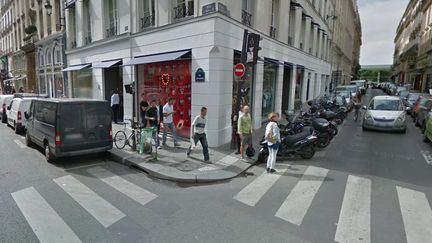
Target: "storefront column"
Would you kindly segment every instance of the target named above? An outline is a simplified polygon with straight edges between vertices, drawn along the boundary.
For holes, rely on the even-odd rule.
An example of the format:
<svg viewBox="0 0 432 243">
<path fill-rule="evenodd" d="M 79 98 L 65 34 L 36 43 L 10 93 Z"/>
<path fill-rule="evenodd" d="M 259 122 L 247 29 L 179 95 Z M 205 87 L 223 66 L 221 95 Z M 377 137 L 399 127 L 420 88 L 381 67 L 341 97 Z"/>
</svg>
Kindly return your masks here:
<svg viewBox="0 0 432 243">
<path fill-rule="evenodd" d="M 317 56 L 318 37 L 318 28 L 317 24 L 313 24 L 313 37 L 312 50 L 312 54 L 313 56 Z"/>
<path fill-rule="evenodd" d="M 76 16 L 75 20 L 76 32 L 76 41 L 77 47 L 83 46 L 84 44 L 84 27 L 83 23 L 84 11 L 84 6 L 83 1 L 76 1 Z"/>
<path fill-rule="evenodd" d="M 312 20 L 310 16 L 307 16 L 306 19 L 305 33 L 304 50 L 305 52 L 310 53 L 309 49 L 311 48 L 310 44 L 310 40 L 311 36 L 310 37 L 311 31 L 311 22 Z"/>
<path fill-rule="evenodd" d="M 308 81 L 310 74 L 305 68 L 303 79 L 302 86 L 301 100 L 302 102 L 303 103 L 307 101 L 307 90 L 308 86 L 307 88 Z"/>
<path fill-rule="evenodd" d="M 263 93 L 263 89 L 264 67 L 264 63 L 257 63 L 255 66 L 255 78 L 253 88 L 253 92 L 254 96 L 253 101 L 253 110 L 252 114 L 253 116 L 252 120 L 254 129 L 258 129 L 261 128 L 262 124 L 262 111 Z"/>
<path fill-rule="evenodd" d="M 275 111 L 279 113 L 280 114 L 282 114 L 282 107 L 283 89 L 284 70 L 284 65 L 279 65 L 278 69 L 277 78 L 276 88 L 275 101 Z"/>
<path fill-rule="evenodd" d="M 295 110 L 295 95 L 296 87 L 297 71 L 297 67 L 294 63 L 291 70 L 291 83 L 290 88 L 289 105 L 289 110 L 290 112 Z"/>
<path fill-rule="evenodd" d="M 320 94 L 321 85 L 322 79 L 322 75 L 318 74 L 317 75 L 317 80 L 315 85 L 314 98 L 318 97 Z"/>
<path fill-rule="evenodd" d="M 318 33 L 317 49 L 318 54 L 317 55 L 318 58 L 321 58 L 322 54 L 322 40 L 323 34 L 322 30 L 319 30 Z"/>
<path fill-rule="evenodd" d="M 303 11 L 302 7 L 296 6 L 295 9 L 295 25 L 294 40 L 294 47 L 299 48 L 300 48 L 301 38 L 301 27 Z"/>
</svg>

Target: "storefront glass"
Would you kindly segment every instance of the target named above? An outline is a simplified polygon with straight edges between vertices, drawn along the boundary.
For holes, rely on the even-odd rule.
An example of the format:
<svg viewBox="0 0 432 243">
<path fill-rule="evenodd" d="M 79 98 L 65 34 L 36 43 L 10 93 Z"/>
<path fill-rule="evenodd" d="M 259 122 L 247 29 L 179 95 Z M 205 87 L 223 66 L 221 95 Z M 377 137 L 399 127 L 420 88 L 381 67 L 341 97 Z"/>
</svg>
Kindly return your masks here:
<svg viewBox="0 0 432 243">
<path fill-rule="evenodd" d="M 267 64 L 267 62 L 264 66 L 263 88 L 262 114 L 263 119 L 266 120 L 268 115 L 269 114 L 274 111 L 275 103 L 276 86 L 277 74 L 277 70 L 278 66 L 274 64 L 271 63 Z"/>
<path fill-rule="evenodd" d="M 72 93 L 74 98 L 92 98 L 92 69 L 88 68 L 87 68 L 80 70 L 71 72 L 72 80 Z"/>
<path fill-rule="evenodd" d="M 176 112 L 174 115 L 174 123 L 176 124 L 177 134 L 184 137 L 190 137 L 191 115 L 191 60 L 183 60 L 181 61 L 174 61 L 161 63 L 149 64 L 144 65 L 144 79 L 139 81 L 139 94 L 144 93 L 146 98 L 149 102 L 154 99 L 159 100 L 163 106 L 169 97 L 175 98 L 174 108 Z"/>
<path fill-rule="evenodd" d="M 300 100 L 301 98 L 302 90 L 302 86 L 303 74 L 303 70 L 299 69 L 297 69 L 296 81 L 295 94 L 295 100 Z"/>
</svg>

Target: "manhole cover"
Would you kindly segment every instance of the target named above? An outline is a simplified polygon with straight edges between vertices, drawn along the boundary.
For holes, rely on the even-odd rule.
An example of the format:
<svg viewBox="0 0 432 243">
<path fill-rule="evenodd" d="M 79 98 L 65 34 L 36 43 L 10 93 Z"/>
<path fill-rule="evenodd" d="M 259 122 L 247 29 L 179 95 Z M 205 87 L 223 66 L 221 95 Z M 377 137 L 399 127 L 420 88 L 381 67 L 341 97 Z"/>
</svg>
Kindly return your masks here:
<svg viewBox="0 0 432 243">
<path fill-rule="evenodd" d="M 199 165 L 190 161 L 186 160 L 184 161 L 179 161 L 179 163 L 176 167 L 178 170 L 183 171 L 191 171 L 199 168 Z"/>
</svg>

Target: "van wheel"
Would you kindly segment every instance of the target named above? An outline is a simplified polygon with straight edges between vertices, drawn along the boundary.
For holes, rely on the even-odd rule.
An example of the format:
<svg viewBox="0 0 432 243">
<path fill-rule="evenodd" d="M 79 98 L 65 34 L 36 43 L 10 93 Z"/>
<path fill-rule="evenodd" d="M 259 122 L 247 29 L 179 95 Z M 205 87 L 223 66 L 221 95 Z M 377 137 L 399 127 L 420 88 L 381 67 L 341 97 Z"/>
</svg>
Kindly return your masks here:
<svg viewBox="0 0 432 243">
<path fill-rule="evenodd" d="M 29 134 L 27 133 L 29 132 L 26 132 L 25 139 L 25 143 L 27 147 L 31 147 L 33 146 L 33 142 L 32 142 Z"/>
<path fill-rule="evenodd" d="M 44 150 L 46 161 L 49 163 L 53 163 L 54 159 L 54 155 L 51 153 L 48 143 L 45 143 Z"/>
</svg>

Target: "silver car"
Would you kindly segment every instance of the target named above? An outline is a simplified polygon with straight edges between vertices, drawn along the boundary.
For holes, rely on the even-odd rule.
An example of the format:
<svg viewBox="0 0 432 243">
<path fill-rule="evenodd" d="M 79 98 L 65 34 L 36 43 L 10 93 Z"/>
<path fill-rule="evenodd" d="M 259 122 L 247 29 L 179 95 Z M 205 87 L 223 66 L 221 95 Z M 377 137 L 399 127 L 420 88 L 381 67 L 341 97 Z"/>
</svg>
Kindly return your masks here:
<svg viewBox="0 0 432 243">
<path fill-rule="evenodd" d="M 372 99 L 367 107 L 365 106 L 362 108 L 366 110 L 363 119 L 363 125 L 362 123 L 363 130 L 395 131 L 405 133 L 407 128 L 406 117 L 406 112 L 402 101 L 399 97 L 391 96 L 377 96 Z"/>
</svg>

